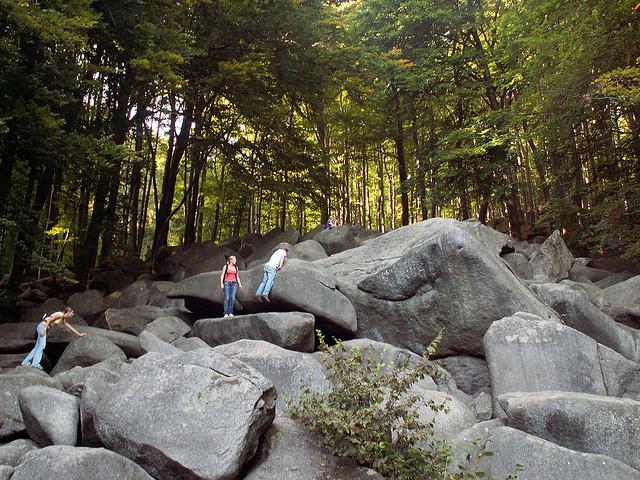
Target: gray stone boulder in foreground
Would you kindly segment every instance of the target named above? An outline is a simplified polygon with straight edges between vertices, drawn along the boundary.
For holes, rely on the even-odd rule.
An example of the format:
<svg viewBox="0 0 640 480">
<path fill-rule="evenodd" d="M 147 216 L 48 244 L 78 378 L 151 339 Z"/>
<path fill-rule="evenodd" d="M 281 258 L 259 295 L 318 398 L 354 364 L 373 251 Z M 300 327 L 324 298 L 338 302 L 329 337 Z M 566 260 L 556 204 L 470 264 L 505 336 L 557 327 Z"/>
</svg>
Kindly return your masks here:
<svg viewBox="0 0 640 480">
<path fill-rule="evenodd" d="M 278 417 L 266 435 L 257 456 L 256 463 L 243 480 L 309 480 L 332 479 L 369 480 L 383 480 L 382 476 L 371 470 L 358 465 L 352 460 L 346 457 L 339 457 L 334 455 L 324 446 L 320 437 L 311 433 L 301 424 L 288 418 Z"/>
<path fill-rule="evenodd" d="M 531 392 L 552 390 L 607 395 L 610 388 L 606 384 L 598 344 L 591 338 L 569 327 L 560 324 L 544 321 L 529 314 L 518 314 L 494 323 L 485 336 L 484 342 L 491 379 L 494 407 L 498 412 L 497 397 L 505 393 L 514 392 Z"/>
<path fill-rule="evenodd" d="M 75 446 L 78 440 L 79 420 L 79 401 L 77 397 L 46 386 L 32 386 L 22 390 L 19 395 L 19 405 L 28 434 L 40 447 L 52 445 L 64 445 Z"/>
<path fill-rule="evenodd" d="M 524 466 L 524 471 L 518 474 L 518 480 L 548 480 L 552 479 L 573 480 L 640 480 L 640 472 L 619 461 L 604 455 L 577 452 L 515 429 L 504 426 L 495 421 L 481 423 L 461 433 L 454 442 L 456 455 L 452 464 L 465 463 L 466 452 L 470 451 L 473 460 L 479 449 L 471 446 L 471 442 L 478 439 L 482 443 L 486 443 L 486 450 L 493 452 L 493 456 L 483 456 L 478 463 L 479 470 L 484 471 L 487 478 L 498 478 L 502 479 L 515 472 L 517 463 Z"/>
<path fill-rule="evenodd" d="M 168 355 L 182 354 L 181 350 L 167 342 L 160 339 L 151 333 L 145 330 L 139 335 L 140 347 L 141 351 L 145 353 L 153 352 Z"/>
<path fill-rule="evenodd" d="M 90 366 L 112 357 L 116 357 L 123 361 L 127 360 L 125 353 L 107 338 L 99 335 L 86 335 L 83 337 L 79 337 L 71 341 L 64 351 L 51 373 L 52 376 L 77 366 L 82 367 Z"/>
<path fill-rule="evenodd" d="M 23 463 L 15 468 L 12 480 L 111 480 L 115 479 L 130 480 L 153 480 L 150 476 L 140 467 L 130 460 L 111 451 L 100 448 L 94 448 L 63 446 L 49 446 L 26 455 Z"/>
<path fill-rule="evenodd" d="M 321 244 L 328 255 L 332 255 L 338 253 L 354 248 L 357 244 L 356 240 L 351 231 L 350 227 L 347 225 L 343 225 L 328 229 L 323 230 L 314 236 L 314 240 Z"/>
<path fill-rule="evenodd" d="M 6 465 L 0 465 L 0 480 L 10 480 L 14 472 L 14 468 L 10 466 Z"/>
<path fill-rule="evenodd" d="M 486 360 L 480 358 L 462 355 L 447 357 L 435 361 L 453 376 L 459 389 L 470 396 L 475 396 L 481 392 L 491 393 L 491 384 L 489 371 Z"/>
<path fill-rule="evenodd" d="M 360 247 L 314 262 L 327 267 L 335 274 L 340 291 L 347 296 L 356 309 L 358 317 L 357 336 L 382 341 L 422 353 L 441 328 L 445 330 L 439 354 L 461 353 L 483 355 L 482 338 L 492 322 L 519 311 L 526 311 L 559 323 L 557 315 L 520 281 L 497 254 L 461 226 L 461 222 L 445 219 L 432 219 L 404 227 L 368 241 Z"/>
<path fill-rule="evenodd" d="M 41 385 L 52 387 L 61 390 L 62 386 L 60 382 L 50 377 L 45 373 L 31 367 L 17 367 L 14 369 L 0 374 L 0 441 L 24 433 L 26 429 L 23 420 L 22 414 L 20 410 L 18 399 L 20 391 L 27 387 Z"/>
<path fill-rule="evenodd" d="M 287 349 L 305 352 L 313 352 L 314 342 L 314 330 L 315 320 L 312 314 L 297 312 L 283 312 L 279 313 L 271 312 L 245 315 L 238 315 L 231 317 L 198 320 L 194 325 L 194 336 L 201 338 L 212 346 L 234 342 L 242 339 L 263 340 Z"/>
<path fill-rule="evenodd" d="M 23 439 L 19 439 L 0 446 L 0 465 L 8 465 L 14 467 L 20 464 L 25 454 L 39 447 L 31 440 Z"/>
<path fill-rule="evenodd" d="M 163 341 L 171 343 L 177 339 L 190 333 L 191 331 L 191 326 L 178 317 L 174 316 L 164 316 L 158 318 L 147 325 L 144 330 L 154 335 Z"/>
<path fill-rule="evenodd" d="M 195 350 L 201 348 L 209 348 L 209 345 L 201 339 L 197 337 L 191 337 L 187 338 L 183 337 L 180 337 L 170 344 L 176 347 L 185 352 Z"/>
<path fill-rule="evenodd" d="M 233 343 L 217 346 L 213 350 L 218 353 L 241 361 L 251 366 L 274 384 L 278 392 L 277 407 L 279 414 L 283 414 L 288 408 L 288 403 L 297 401 L 300 397 L 301 390 L 305 385 L 318 392 L 326 392 L 330 385 L 326 378 L 323 366 L 315 359 L 313 354 L 290 351 L 264 341 L 254 340 L 241 340 Z"/>
<path fill-rule="evenodd" d="M 640 402 L 624 399 L 585 394 L 561 392 L 537 392 L 535 393 L 516 393 L 499 396 L 499 403 L 506 413 L 509 426 L 570 449 L 587 453 L 603 454 L 616 459 L 640 471 Z"/>
<path fill-rule="evenodd" d="M 193 479 L 229 479 L 237 477 L 243 466 L 255 454 L 259 438 L 270 426 L 275 414 L 276 392 L 272 384 L 250 366 L 208 349 L 202 349 L 167 357 L 156 354 L 148 354 L 133 362 L 125 374 L 99 401 L 94 417 L 94 425 L 99 436 L 105 446 L 133 460 L 156 479 L 188 478 Z"/>
<path fill-rule="evenodd" d="M 586 292 L 563 284 L 545 283 L 533 287 L 547 303 L 554 308 L 568 326 L 584 333 L 598 342 L 611 348 L 627 358 L 636 362 L 640 361 L 640 331 L 619 324 L 606 314 L 594 306 L 589 299 Z"/>
<path fill-rule="evenodd" d="M 114 308 L 110 309 L 105 312 L 105 318 L 111 329 L 136 335 L 139 335 L 150 323 L 159 318 L 169 316 L 175 316 L 184 319 L 188 319 L 188 312 L 180 309 L 172 308 L 166 309 L 149 305 L 126 308 Z"/>
</svg>

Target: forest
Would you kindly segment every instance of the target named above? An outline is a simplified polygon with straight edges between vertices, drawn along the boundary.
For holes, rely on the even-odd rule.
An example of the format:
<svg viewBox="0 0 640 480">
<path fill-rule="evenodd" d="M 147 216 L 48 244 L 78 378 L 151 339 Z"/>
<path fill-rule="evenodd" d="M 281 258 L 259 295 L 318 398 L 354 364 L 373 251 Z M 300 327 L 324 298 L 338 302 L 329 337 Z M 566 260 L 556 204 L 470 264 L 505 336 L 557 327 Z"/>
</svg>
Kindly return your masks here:
<svg viewBox="0 0 640 480">
<path fill-rule="evenodd" d="M 120 255 L 153 259 L 162 247 L 213 241 L 276 229 L 307 231 L 332 219 L 382 232 L 432 217 L 475 218 L 519 239 L 533 240 L 559 228 L 575 255 L 612 254 L 640 258 L 640 4 L 627 0 L 0 0 L 0 274 L 3 288 L 15 292 L 23 282 L 43 275 L 70 272 L 81 282 L 100 264 Z"/>
</svg>

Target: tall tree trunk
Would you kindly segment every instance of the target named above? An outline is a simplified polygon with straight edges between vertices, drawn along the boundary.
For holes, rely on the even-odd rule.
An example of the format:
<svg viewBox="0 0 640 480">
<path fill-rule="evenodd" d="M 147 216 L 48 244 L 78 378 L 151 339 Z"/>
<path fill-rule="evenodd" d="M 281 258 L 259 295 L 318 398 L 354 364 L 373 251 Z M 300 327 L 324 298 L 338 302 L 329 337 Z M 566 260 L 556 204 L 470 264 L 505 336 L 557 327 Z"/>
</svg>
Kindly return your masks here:
<svg viewBox="0 0 640 480">
<path fill-rule="evenodd" d="M 395 144 L 401 193 L 402 221 L 402 225 L 409 225 L 409 200 L 407 188 L 407 168 L 405 156 L 404 143 L 403 118 L 401 110 L 400 99 L 400 91 L 395 87 L 393 102 L 394 100 L 395 129 L 394 140 Z"/>
<path fill-rule="evenodd" d="M 179 135 L 176 137 L 174 149 L 168 150 L 163 181 L 163 185 L 156 223 L 152 252 L 152 258 L 154 258 L 161 247 L 166 246 L 168 242 L 169 224 L 171 218 L 175 189 L 180 162 L 184 154 L 187 147 L 194 115 L 194 106 L 187 100 Z"/>
<path fill-rule="evenodd" d="M 8 284 L 9 291 L 18 291 L 21 282 L 26 269 L 29 264 L 29 259 L 33 253 L 38 232 L 38 220 L 49 195 L 50 190 L 53 186 L 51 182 L 51 178 L 54 173 L 54 167 L 50 165 L 43 169 L 38 178 L 37 171 L 35 165 L 31 165 L 26 193 L 24 202 L 25 208 L 24 212 L 26 218 L 18 235 L 17 247 L 14 257 Z M 38 185 L 33 203 L 31 198 L 36 178 L 38 179 Z"/>
</svg>

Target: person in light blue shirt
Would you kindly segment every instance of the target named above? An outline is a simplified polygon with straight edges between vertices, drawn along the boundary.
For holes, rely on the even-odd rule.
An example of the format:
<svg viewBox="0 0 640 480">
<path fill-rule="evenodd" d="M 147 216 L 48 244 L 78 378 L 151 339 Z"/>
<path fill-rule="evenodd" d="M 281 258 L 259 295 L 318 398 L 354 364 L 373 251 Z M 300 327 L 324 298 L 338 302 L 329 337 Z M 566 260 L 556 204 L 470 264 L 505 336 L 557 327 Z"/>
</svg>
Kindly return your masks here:
<svg viewBox="0 0 640 480">
<path fill-rule="evenodd" d="M 267 263 L 265 264 L 264 269 L 263 279 L 256 292 L 256 301 L 270 301 L 269 296 L 278 270 L 282 268 L 286 256 L 289 249 L 288 244 L 284 243 L 279 246 L 279 247 L 272 255 Z"/>
</svg>

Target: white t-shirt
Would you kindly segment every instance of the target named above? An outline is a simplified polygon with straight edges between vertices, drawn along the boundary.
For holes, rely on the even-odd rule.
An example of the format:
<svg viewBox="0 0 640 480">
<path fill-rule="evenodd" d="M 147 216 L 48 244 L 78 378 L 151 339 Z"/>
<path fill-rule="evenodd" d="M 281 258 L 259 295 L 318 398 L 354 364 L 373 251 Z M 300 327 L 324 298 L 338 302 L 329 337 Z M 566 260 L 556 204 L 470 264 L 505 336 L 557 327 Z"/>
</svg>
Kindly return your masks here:
<svg viewBox="0 0 640 480">
<path fill-rule="evenodd" d="M 266 266 L 270 266 L 276 269 L 277 269 L 280 264 L 280 262 L 282 258 L 287 256 L 287 252 L 283 249 L 277 249 L 272 255 L 269 260 L 266 264 Z"/>
</svg>

